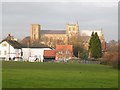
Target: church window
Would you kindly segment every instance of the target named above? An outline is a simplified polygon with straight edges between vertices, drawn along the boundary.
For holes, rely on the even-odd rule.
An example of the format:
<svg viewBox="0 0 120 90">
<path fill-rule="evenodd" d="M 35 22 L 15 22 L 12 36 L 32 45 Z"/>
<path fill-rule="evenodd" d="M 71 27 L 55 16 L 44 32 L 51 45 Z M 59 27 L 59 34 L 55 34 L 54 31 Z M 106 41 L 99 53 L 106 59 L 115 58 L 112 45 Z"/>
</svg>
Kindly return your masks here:
<svg viewBox="0 0 120 90">
<path fill-rule="evenodd" d="M 71 27 L 69 27 L 69 31 L 71 31 Z"/>
<path fill-rule="evenodd" d="M 36 35 L 34 33 L 34 39 L 36 39 Z"/>
<path fill-rule="evenodd" d="M 5 43 L 3 43 L 2 46 L 5 47 L 8 45 Z"/>
<path fill-rule="evenodd" d="M 75 30 L 74 26 L 73 28 L 73 32 Z"/>
</svg>

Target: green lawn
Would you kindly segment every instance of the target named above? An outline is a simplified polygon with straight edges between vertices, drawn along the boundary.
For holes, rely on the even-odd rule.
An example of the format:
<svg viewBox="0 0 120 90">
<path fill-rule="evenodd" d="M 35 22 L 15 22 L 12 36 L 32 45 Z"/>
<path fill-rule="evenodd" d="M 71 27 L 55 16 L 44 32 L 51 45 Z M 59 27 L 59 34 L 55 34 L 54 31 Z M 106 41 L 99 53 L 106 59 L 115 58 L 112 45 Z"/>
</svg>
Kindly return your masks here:
<svg viewBox="0 0 120 90">
<path fill-rule="evenodd" d="M 2 84 L 3 88 L 117 88 L 118 86 L 118 74 L 117 70 L 110 68 L 112 67 L 102 65 L 88 64 L 79 64 L 61 63 L 39 63 L 21 62 L 3 62 L 3 66 L 2 75 L 3 75 Z"/>
<path fill-rule="evenodd" d="M 2 62 L 0 60 L 0 90 L 2 89 Z"/>
</svg>

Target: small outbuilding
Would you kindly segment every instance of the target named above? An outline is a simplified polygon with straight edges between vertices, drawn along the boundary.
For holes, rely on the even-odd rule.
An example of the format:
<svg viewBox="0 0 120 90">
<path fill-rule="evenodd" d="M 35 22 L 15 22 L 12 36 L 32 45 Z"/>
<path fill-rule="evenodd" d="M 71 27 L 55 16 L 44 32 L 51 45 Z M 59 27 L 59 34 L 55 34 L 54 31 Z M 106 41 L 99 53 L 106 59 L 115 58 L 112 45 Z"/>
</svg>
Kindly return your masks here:
<svg viewBox="0 0 120 90">
<path fill-rule="evenodd" d="M 55 59 L 56 52 L 55 54 L 56 51 L 54 50 L 45 50 L 44 53 L 44 61 L 46 62 L 50 61 L 54 61 Z"/>
<path fill-rule="evenodd" d="M 23 59 L 24 61 L 28 61 L 32 62 L 30 61 L 35 62 L 33 61 L 43 62 L 44 57 L 43 56 L 45 50 L 51 50 L 53 49 L 45 45 L 41 44 L 39 44 L 31 45 L 33 44 L 25 46 L 22 47 L 23 55 Z M 33 59 L 35 60 L 32 60 Z"/>
</svg>

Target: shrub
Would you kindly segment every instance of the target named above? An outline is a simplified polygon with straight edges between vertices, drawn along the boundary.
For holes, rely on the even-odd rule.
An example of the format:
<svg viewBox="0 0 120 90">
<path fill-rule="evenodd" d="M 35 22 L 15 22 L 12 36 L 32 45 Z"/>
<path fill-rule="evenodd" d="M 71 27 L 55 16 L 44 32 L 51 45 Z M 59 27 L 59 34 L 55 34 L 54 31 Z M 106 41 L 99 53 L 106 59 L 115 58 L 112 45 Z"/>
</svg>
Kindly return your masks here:
<svg viewBox="0 0 120 90">
<path fill-rule="evenodd" d="M 108 65 L 112 66 L 114 68 L 118 68 L 119 64 L 120 64 L 120 60 L 118 60 L 118 52 L 107 52 L 104 56 L 102 60 L 101 59 L 101 64 Z"/>
</svg>

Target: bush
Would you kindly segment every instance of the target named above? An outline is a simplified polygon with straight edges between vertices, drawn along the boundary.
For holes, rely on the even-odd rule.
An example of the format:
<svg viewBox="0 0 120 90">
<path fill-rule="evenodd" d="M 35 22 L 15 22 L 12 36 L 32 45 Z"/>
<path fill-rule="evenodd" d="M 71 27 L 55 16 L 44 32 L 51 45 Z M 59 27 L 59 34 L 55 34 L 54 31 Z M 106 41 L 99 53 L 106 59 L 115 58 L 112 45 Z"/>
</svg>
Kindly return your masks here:
<svg viewBox="0 0 120 90">
<path fill-rule="evenodd" d="M 120 60 L 118 60 L 118 52 L 107 52 L 104 56 L 102 60 L 101 59 L 101 64 L 113 66 L 111 67 L 115 68 L 120 68 L 118 67 L 120 63 Z"/>
<path fill-rule="evenodd" d="M 106 65 L 110 65 L 109 62 L 111 62 L 105 59 L 101 59 L 103 60 L 100 60 L 100 64 Z"/>
<path fill-rule="evenodd" d="M 112 62 L 111 60 L 111 65 L 113 68 L 117 68 L 120 69 L 119 65 L 117 64 L 120 63 L 120 60 L 113 60 Z"/>
</svg>

